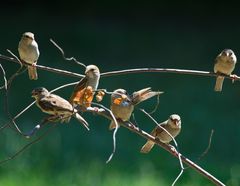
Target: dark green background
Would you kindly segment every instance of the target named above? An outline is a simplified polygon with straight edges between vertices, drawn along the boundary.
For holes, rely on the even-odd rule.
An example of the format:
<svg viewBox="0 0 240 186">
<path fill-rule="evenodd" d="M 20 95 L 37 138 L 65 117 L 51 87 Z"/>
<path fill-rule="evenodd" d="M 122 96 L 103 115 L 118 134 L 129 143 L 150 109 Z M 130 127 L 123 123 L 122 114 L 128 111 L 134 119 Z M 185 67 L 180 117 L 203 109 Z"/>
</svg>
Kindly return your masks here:
<svg viewBox="0 0 240 186">
<path fill-rule="evenodd" d="M 150 2 L 141 3 L 136 1 L 131 3 L 122 1 L 86 2 L 63 1 L 48 3 L 43 3 L 27 1 L 10 1 L 1 5 L 0 18 L 0 53 L 7 55 L 6 49 L 10 49 L 17 55 L 17 46 L 23 32 L 30 31 L 34 33 L 41 53 L 38 64 L 72 71 L 83 74 L 84 69 L 76 64 L 64 61 L 59 52 L 49 41 L 51 37 L 64 49 L 67 56 L 73 56 L 85 64 L 97 64 L 102 72 L 114 70 L 143 67 L 158 67 L 203 70 L 212 71 L 215 57 L 225 48 L 231 48 L 240 59 L 240 25 L 237 13 L 238 6 L 229 2 L 207 3 L 189 2 L 183 3 L 159 1 L 158 3 Z M 180 171 L 179 161 L 159 148 L 154 148 L 149 155 L 143 155 L 138 152 L 145 140 L 122 127 L 117 134 L 117 150 L 113 159 L 108 165 L 104 164 L 112 150 L 112 132 L 108 131 L 109 120 L 87 113 L 83 115 L 89 123 L 92 131 L 88 132 L 73 119 L 66 125 L 59 125 L 47 136 L 15 159 L 0 167 L 0 186 L 16 186 L 65 185 L 69 186 L 84 185 L 115 185 L 136 185 L 140 186 L 151 185 L 170 185 Z M 160 106 L 154 116 L 157 121 L 164 121 L 171 113 L 178 113 L 182 119 L 182 132 L 177 138 L 181 152 L 195 162 L 207 146 L 211 129 L 215 130 L 211 148 L 206 156 L 197 163 L 228 185 L 240 185 L 240 152 L 238 147 L 240 142 L 239 107 L 239 99 L 240 91 L 239 82 L 232 84 L 230 80 L 225 80 L 223 92 L 217 93 L 213 91 L 215 79 L 211 77 L 206 77 L 176 74 L 146 73 L 101 78 L 99 88 L 106 88 L 111 91 L 117 88 L 124 88 L 131 92 L 150 86 L 155 90 L 160 90 L 165 92 L 160 98 Z M 39 70 L 39 81 L 29 81 L 26 73 L 18 77 L 13 83 L 9 94 L 10 112 L 15 115 L 34 100 L 30 96 L 31 89 L 41 86 L 51 89 L 78 79 Z M 29 141 L 19 136 L 9 129 L 0 132 L 0 158 L 3 159 L 16 151 Z M 27 131 L 37 124 L 44 115 L 37 107 L 33 106 L 16 121 L 22 130 Z M 208 181 L 191 169 L 187 169 L 176 185 L 213 185 Z M 138 122 L 142 129 L 149 131 L 156 125 L 137 109 L 135 113 Z M 0 112 L 1 125 L 8 121 L 4 108 L 4 91 L 0 91 Z M 17 64 L 0 60 L 6 71 L 8 77 L 17 70 Z M 153 108 L 156 99 L 152 99 L 139 106 L 149 111 Z M 56 92 L 67 99 L 72 92 L 72 86 Z M 109 107 L 109 96 L 106 96 L 103 104 Z M 234 72 L 239 75 L 239 63 Z"/>
</svg>

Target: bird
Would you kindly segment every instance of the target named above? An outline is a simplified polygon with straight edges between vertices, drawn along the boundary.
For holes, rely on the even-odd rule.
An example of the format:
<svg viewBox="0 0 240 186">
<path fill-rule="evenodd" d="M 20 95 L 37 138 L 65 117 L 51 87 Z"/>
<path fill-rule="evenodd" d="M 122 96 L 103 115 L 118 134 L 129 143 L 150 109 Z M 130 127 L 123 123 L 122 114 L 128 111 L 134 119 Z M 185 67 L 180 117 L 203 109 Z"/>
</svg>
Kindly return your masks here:
<svg viewBox="0 0 240 186">
<path fill-rule="evenodd" d="M 26 67 L 28 68 L 29 79 L 32 80 L 37 80 L 38 78 L 37 70 L 36 66 L 35 66 L 39 57 L 40 53 L 39 51 L 37 42 L 35 41 L 34 34 L 30 32 L 24 32 L 18 46 L 18 50 L 20 58 L 20 60 L 24 62 L 25 63 L 30 64 Z"/>
<path fill-rule="evenodd" d="M 57 95 L 50 93 L 46 88 L 42 87 L 38 87 L 38 88 L 33 89 L 32 93 L 32 97 L 36 99 L 36 104 L 41 110 L 43 112 L 55 117 L 56 119 L 56 117 L 62 122 L 60 123 L 66 122 L 67 124 L 70 120 L 72 115 L 73 116 L 79 121 L 79 122 L 83 124 L 84 127 L 88 130 L 89 130 L 87 121 L 81 116 L 78 113 L 78 112 L 68 101 L 61 97 Z"/>
<path fill-rule="evenodd" d="M 172 114 L 169 118 L 169 119 L 159 124 L 161 127 L 158 126 L 154 128 L 152 132 L 151 133 L 152 136 L 156 138 L 161 142 L 167 144 L 171 142 L 173 140 L 172 137 L 174 138 L 180 133 L 181 129 L 181 120 L 180 116 L 176 114 Z M 149 153 L 150 151 L 153 147 L 155 143 L 153 141 L 149 140 L 142 147 L 140 152 L 143 153 Z M 168 134 L 169 132 L 171 135 L 171 136 Z M 166 131 L 164 130 L 165 128 L 166 130 Z M 168 133 L 166 132 L 167 130 L 168 132 Z M 164 128 L 161 128 L 162 127 Z"/>
<path fill-rule="evenodd" d="M 164 92 L 157 91 L 153 91 L 152 92 L 151 87 L 148 87 L 135 92 L 131 95 L 128 94 L 126 90 L 121 88 L 119 89 L 114 90 L 111 96 L 111 103 L 110 108 L 115 118 L 118 120 L 120 119 L 122 121 L 127 121 L 129 120 L 131 116 L 135 106 L 144 101 L 154 96 L 162 94 Z M 109 129 L 111 130 L 117 127 L 114 121 L 112 121 L 109 126 Z"/>
<path fill-rule="evenodd" d="M 214 90 L 220 92 L 222 91 L 222 87 L 224 79 L 224 76 L 221 76 L 221 74 L 227 75 L 231 75 L 235 67 L 236 61 L 237 63 L 237 58 L 233 51 L 230 49 L 225 49 L 216 57 L 214 67 L 214 72 L 218 74 L 219 74 L 216 79 L 215 87 Z"/>
<path fill-rule="evenodd" d="M 100 73 L 99 68 L 95 65 L 88 65 L 86 68 L 85 73 L 85 77 L 81 79 L 77 85 L 75 87 L 71 96 L 69 100 L 70 103 L 75 106 L 78 105 L 85 107 L 90 107 L 91 105 L 91 103 L 94 97 L 94 94 L 98 87 L 100 77 Z"/>
</svg>

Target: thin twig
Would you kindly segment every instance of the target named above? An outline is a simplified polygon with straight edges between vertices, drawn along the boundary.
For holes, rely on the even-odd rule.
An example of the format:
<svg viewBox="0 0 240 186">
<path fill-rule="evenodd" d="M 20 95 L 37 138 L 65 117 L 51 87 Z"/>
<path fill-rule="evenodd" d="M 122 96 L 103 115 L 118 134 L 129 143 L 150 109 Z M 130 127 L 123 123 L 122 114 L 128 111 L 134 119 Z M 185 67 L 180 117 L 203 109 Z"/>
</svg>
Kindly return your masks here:
<svg viewBox="0 0 240 186">
<path fill-rule="evenodd" d="M 53 125 L 49 128 L 48 129 L 47 131 L 38 137 L 34 140 L 24 146 L 14 154 L 11 156 L 1 161 L 0 160 L 0 165 L 1 165 L 15 158 L 20 154 L 22 153 L 28 148 L 35 143 L 39 141 L 51 131 L 52 131 L 52 129 L 56 126 L 55 124 Z"/>
<path fill-rule="evenodd" d="M 7 49 L 7 52 L 11 54 L 17 61 L 20 65 L 22 67 L 23 66 L 22 62 L 11 50 Z"/>
<path fill-rule="evenodd" d="M 4 69 L 1 64 L 0 62 L 0 67 L 2 71 L 3 74 L 4 84 L 1 88 L 0 86 L 0 89 L 3 89 L 3 87 L 6 91 L 8 89 L 7 82 L 6 74 Z"/>
<path fill-rule="evenodd" d="M 52 40 L 54 39 L 50 39 L 50 42 L 61 52 L 62 56 L 64 59 L 64 60 L 69 61 L 73 61 L 77 64 L 82 66 L 86 68 L 86 65 L 80 62 L 74 57 L 67 58 L 65 55 L 65 53 L 63 49 L 54 41 Z"/>
<path fill-rule="evenodd" d="M 115 153 L 116 149 L 116 136 L 119 126 L 119 125 L 116 119 L 111 110 L 107 108 L 101 104 L 96 103 L 92 102 L 93 105 L 96 105 L 108 111 L 110 115 L 116 126 L 113 132 L 113 150 L 111 154 L 106 162 L 107 163 L 109 163 L 110 162 L 112 158 Z M 86 109 L 89 111 L 90 108 Z"/>
<path fill-rule="evenodd" d="M 160 94 L 158 94 L 157 97 L 157 102 L 154 108 L 151 112 L 148 113 L 151 114 L 155 113 L 158 108 L 158 107 L 160 103 Z"/>
<path fill-rule="evenodd" d="M 183 173 L 184 169 L 185 169 L 182 162 L 181 155 L 182 154 L 178 153 L 178 157 L 180 164 L 181 169 L 180 172 L 172 184 L 172 186 L 174 186 Z"/>
<path fill-rule="evenodd" d="M 182 162 L 189 166 L 212 182 L 216 185 L 221 186 L 226 186 L 223 183 L 211 174 L 198 165 L 193 162 L 189 159 L 184 156 L 177 151 L 172 149 L 172 147 L 167 144 L 165 144 L 156 139 L 152 136 L 146 132 L 139 128 L 133 125 L 129 122 L 119 122 L 121 121 L 117 122 L 122 126 L 137 134 L 145 139 L 153 141 L 153 142 L 167 151 L 172 155 L 177 158 L 181 157 Z M 102 112 L 92 111 L 94 112 L 111 120 L 111 118 L 108 112 Z"/>
<path fill-rule="evenodd" d="M 210 134 L 209 141 L 208 145 L 204 152 L 202 153 L 198 159 L 199 160 L 203 158 L 208 152 L 211 147 L 213 132 L 214 134 L 214 130 L 212 129 Z"/>
<path fill-rule="evenodd" d="M 85 76 L 86 75 L 83 75 L 76 73 L 68 71 L 55 68 L 50 67 L 37 64 L 35 65 L 37 69 L 43 70 L 59 74 L 72 77 L 81 78 Z M 0 54 L 0 59 L 4 59 L 4 60 L 13 62 L 16 63 L 20 63 L 14 58 L 13 58 L 3 55 Z M 32 64 L 27 64 L 27 63 L 24 65 L 30 65 Z"/>
<path fill-rule="evenodd" d="M 50 92 L 50 93 L 54 92 L 63 88 L 67 88 L 66 87 L 75 85 L 79 83 L 79 81 L 75 81 L 77 82 L 73 82 L 71 83 L 65 84 L 54 89 L 48 92 Z"/>
<path fill-rule="evenodd" d="M 149 117 L 154 123 L 168 134 L 172 139 L 177 149 L 178 149 L 178 145 L 174 137 L 163 127 L 148 113 L 143 109 L 138 109 L 141 111 Z"/>
<path fill-rule="evenodd" d="M 11 122 L 8 123 L 7 124 L 8 126 L 16 131 L 20 134 L 22 135 L 22 133 L 16 124 L 9 110 L 8 91 L 9 92 L 11 84 L 15 77 L 17 77 L 20 73 L 22 69 L 22 67 L 23 67 L 21 62 L 17 57 L 17 56 L 12 53 L 14 52 L 11 52 L 11 51 L 7 49 L 8 52 L 19 62 L 20 66 L 20 67 L 10 78 L 7 83 L 8 86 L 7 87 L 5 94 L 5 110 L 7 114 L 7 115 Z M 11 126 L 11 123 L 12 123 L 14 127 Z M 3 128 L 4 127 L 1 127 L 1 131 Z"/>
</svg>

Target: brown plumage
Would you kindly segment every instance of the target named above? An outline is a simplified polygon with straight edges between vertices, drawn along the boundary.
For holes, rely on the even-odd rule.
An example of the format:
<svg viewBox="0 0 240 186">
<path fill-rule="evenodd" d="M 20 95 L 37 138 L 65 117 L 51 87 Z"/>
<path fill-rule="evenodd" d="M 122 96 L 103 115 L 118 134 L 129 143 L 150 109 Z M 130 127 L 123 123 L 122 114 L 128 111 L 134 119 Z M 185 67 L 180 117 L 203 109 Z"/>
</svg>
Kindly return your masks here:
<svg viewBox="0 0 240 186">
<path fill-rule="evenodd" d="M 235 67 L 235 65 L 237 61 L 237 59 L 234 53 L 231 49 L 225 49 L 216 57 L 214 67 L 214 72 L 220 74 L 231 75 Z M 220 75 L 218 76 L 217 76 L 214 90 L 219 92 L 222 91 L 222 86 L 224 81 L 224 77 Z"/>
<path fill-rule="evenodd" d="M 111 96 L 111 105 L 110 107 L 112 112 L 116 119 L 119 119 L 123 121 L 128 121 L 130 118 L 134 109 L 134 106 L 152 97 L 164 93 L 162 92 L 156 91 L 152 91 L 150 87 L 148 87 L 135 92 L 131 95 L 128 94 L 126 90 L 122 89 L 119 89 L 115 90 Z M 109 127 L 110 130 L 115 128 L 116 126 L 114 122 L 112 121 Z"/>
<path fill-rule="evenodd" d="M 38 47 L 38 45 L 34 38 L 34 34 L 30 32 L 26 32 L 23 34 L 18 46 L 18 50 L 20 58 L 23 62 L 30 64 L 30 65 L 27 66 L 28 69 L 29 79 L 34 80 L 38 80 L 37 69 L 34 65 L 36 64 L 40 54 Z"/>
<path fill-rule="evenodd" d="M 158 139 L 163 143 L 169 143 L 172 141 L 172 137 L 174 138 L 180 133 L 181 129 L 181 119 L 179 115 L 175 114 L 174 114 L 170 116 L 169 119 L 160 124 L 164 129 L 158 126 L 155 128 L 154 129 L 151 133 L 152 136 Z M 150 151 L 153 147 L 155 143 L 153 141 L 149 140 L 148 140 L 145 145 L 141 148 L 141 153 L 149 153 Z M 166 132 L 167 130 L 171 135 L 171 136 Z M 165 128 L 166 130 L 166 131 L 164 130 Z"/>
<path fill-rule="evenodd" d="M 100 76 L 100 72 L 97 66 L 93 65 L 88 65 L 86 68 L 85 73 L 85 77 L 81 79 L 77 85 L 76 85 L 72 94 L 69 100 L 70 103 L 75 106 L 76 105 L 78 105 L 86 107 L 90 107 L 91 105 L 91 103 L 94 97 L 95 89 L 96 91 L 99 83 Z"/>
<path fill-rule="evenodd" d="M 43 87 L 38 87 L 40 88 L 35 88 L 32 92 L 32 98 L 33 96 L 36 100 L 36 105 L 44 112 L 50 115 L 55 116 L 62 122 L 69 122 L 71 118 L 71 116 L 73 116 L 79 121 L 83 124 L 83 126 L 89 130 L 88 125 L 88 123 L 78 114 L 76 109 L 74 109 L 72 105 L 66 100 L 59 96 L 54 94 L 51 94 L 47 89 Z"/>
</svg>

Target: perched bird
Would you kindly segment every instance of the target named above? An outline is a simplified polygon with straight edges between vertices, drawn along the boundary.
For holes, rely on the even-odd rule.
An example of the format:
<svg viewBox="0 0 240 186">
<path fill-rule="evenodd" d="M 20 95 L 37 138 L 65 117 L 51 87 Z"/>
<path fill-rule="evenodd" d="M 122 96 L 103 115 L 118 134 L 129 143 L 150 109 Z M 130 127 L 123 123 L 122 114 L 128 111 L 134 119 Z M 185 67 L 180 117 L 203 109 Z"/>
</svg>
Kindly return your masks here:
<svg viewBox="0 0 240 186">
<path fill-rule="evenodd" d="M 215 87 L 215 91 L 222 91 L 222 87 L 224 79 L 224 77 L 220 74 L 231 75 L 235 67 L 235 65 L 237 61 L 237 59 L 234 53 L 231 49 L 225 49 L 216 57 L 214 67 L 214 72 L 219 74 L 219 76 L 217 76 Z"/>
<path fill-rule="evenodd" d="M 72 94 L 69 100 L 70 103 L 75 106 L 78 105 L 82 106 L 87 107 L 91 106 L 91 103 L 93 99 L 95 91 L 96 91 L 99 83 L 100 76 L 100 72 L 97 66 L 93 65 L 88 65 L 86 68 L 85 73 L 85 77 L 81 79 L 77 85 L 76 85 Z"/>
<path fill-rule="evenodd" d="M 128 121 L 130 118 L 134 109 L 134 105 L 135 106 L 143 101 L 144 101 L 154 96 L 162 94 L 163 92 L 156 91 L 152 91 L 150 87 L 148 87 L 135 92 L 131 95 L 128 94 L 126 90 L 122 89 L 118 89 L 113 92 L 111 96 L 111 105 L 110 107 L 113 114 L 117 120 L 126 121 Z M 114 122 L 115 121 L 112 121 L 109 127 L 110 130 L 115 128 L 116 126 Z"/>
<path fill-rule="evenodd" d="M 180 133 L 181 129 L 181 119 L 179 115 L 175 114 L 174 114 L 170 116 L 169 119 L 160 124 L 164 129 L 160 128 L 162 127 L 157 126 L 151 133 L 151 135 L 158 139 L 163 143 L 169 143 L 171 142 L 173 137 L 174 138 Z M 155 143 L 153 141 L 149 140 L 148 140 L 145 145 L 141 148 L 141 153 L 148 153 L 153 147 Z M 167 130 L 170 134 L 172 135 L 172 138 L 170 135 L 166 132 Z M 166 128 L 166 131 L 165 132 L 164 128 L 165 130 Z"/>
<path fill-rule="evenodd" d="M 47 89 L 43 87 L 38 87 L 40 88 L 35 88 L 32 92 L 32 98 L 33 96 L 36 100 L 36 105 L 44 112 L 53 116 L 57 116 L 61 122 L 69 122 L 71 118 L 71 116 L 73 116 L 79 121 L 83 124 L 83 126 L 89 130 L 87 121 L 86 121 L 78 114 L 76 109 L 74 109 L 72 105 L 66 100 L 59 96 L 54 94 L 51 94 Z"/>
<path fill-rule="evenodd" d="M 20 59 L 26 63 L 31 64 L 27 66 L 28 69 L 29 79 L 33 80 L 37 80 L 38 78 L 36 64 L 40 54 L 38 47 L 38 45 L 34 38 L 34 34 L 30 32 L 26 32 L 23 34 L 18 46 L 18 50 L 20 58 Z"/>
</svg>

